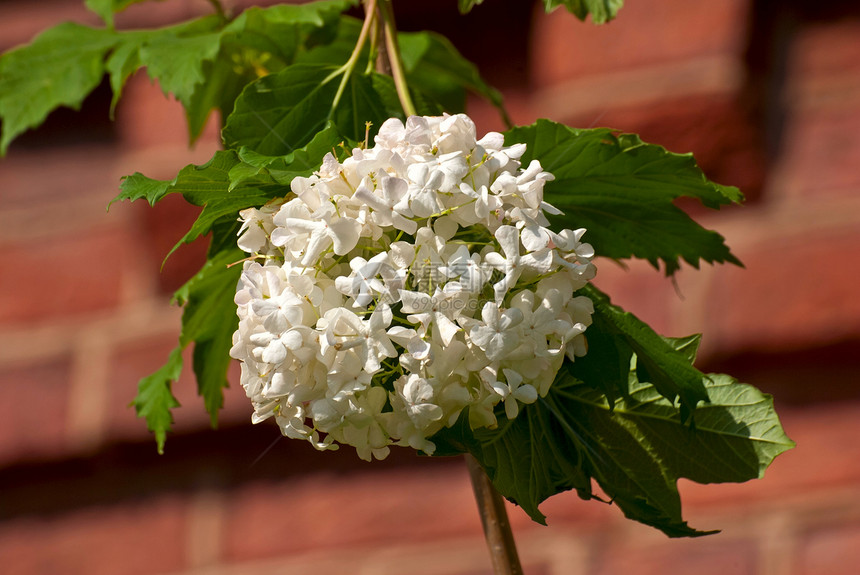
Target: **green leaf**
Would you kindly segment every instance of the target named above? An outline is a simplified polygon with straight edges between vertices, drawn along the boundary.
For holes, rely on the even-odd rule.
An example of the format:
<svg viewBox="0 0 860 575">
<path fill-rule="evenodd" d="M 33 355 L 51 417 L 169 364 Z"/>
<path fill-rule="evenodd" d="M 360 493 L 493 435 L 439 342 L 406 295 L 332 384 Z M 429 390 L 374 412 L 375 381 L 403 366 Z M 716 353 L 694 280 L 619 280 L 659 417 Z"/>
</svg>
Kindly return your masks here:
<svg viewBox="0 0 860 575">
<path fill-rule="evenodd" d="M 258 70 L 248 67 L 238 66 L 234 57 L 236 52 L 231 49 L 224 49 L 222 41 L 222 49 L 215 60 L 203 62 L 203 75 L 206 79 L 203 83 L 197 84 L 191 97 L 183 103 L 188 124 L 190 141 L 193 144 L 201 134 L 213 110 L 220 112 L 221 126 L 232 111 L 237 98 L 246 85 L 258 78 Z"/>
<path fill-rule="evenodd" d="M 700 261 L 740 264 L 718 233 L 704 229 L 673 204 L 674 199 L 684 196 L 696 198 L 711 209 L 744 199 L 736 188 L 715 184 L 706 178 L 690 154 L 673 154 L 659 146 L 643 143 L 636 135 L 617 135 L 609 129 L 578 130 L 546 120 L 540 120 L 531 126 L 515 128 L 506 133 L 506 143 L 524 142 L 529 146 L 523 158 L 524 164 L 536 158 L 556 178 L 545 186 L 545 200 L 564 211 L 566 215 L 553 218 L 554 222 L 565 227 L 587 229 L 585 240 L 592 244 L 598 255 L 618 259 L 634 257 L 645 259 L 657 268 L 661 260 L 668 276 L 680 267 L 680 257 L 696 268 Z"/>
<path fill-rule="evenodd" d="M 123 200 L 134 201 L 141 199 L 145 199 L 152 207 L 159 201 L 170 192 L 172 181 L 168 180 L 157 180 L 147 177 L 137 171 L 135 174 L 123 177 L 120 186 L 120 192 L 110 203 L 108 207 L 115 202 Z"/>
<path fill-rule="evenodd" d="M 592 323 L 586 330 L 588 353 L 582 357 L 577 357 L 574 362 L 565 362 L 562 368 L 567 370 L 572 376 L 600 391 L 611 401 L 628 394 L 631 361 L 633 354 L 633 348 L 604 315 L 598 312 L 592 315 Z"/>
<path fill-rule="evenodd" d="M 626 516 L 659 529 L 670 536 L 694 536 L 706 534 L 689 527 L 682 517 L 677 481 L 681 476 L 700 483 L 741 482 L 760 477 L 774 458 L 794 445 L 783 432 L 770 397 L 725 375 L 711 375 L 704 381 L 713 402 L 701 408 L 696 429 L 683 424 L 678 408 L 660 395 L 652 385 L 632 379 L 629 394 L 610 402 L 602 393 L 573 379 L 563 369 L 546 397 L 524 407 L 514 421 L 505 420 L 503 412 L 498 414 L 499 426 L 496 430 L 479 429 L 470 434 L 465 413 L 458 424 L 430 438 L 450 454 L 453 448 L 465 448 L 478 459 L 501 494 L 520 505 L 535 520 L 543 523 L 545 518 L 537 506 L 552 495 L 574 488 L 585 499 L 593 498 L 592 477 Z"/>
<path fill-rule="evenodd" d="M 139 55 L 139 44 L 134 42 L 124 42 L 118 46 L 108 58 L 105 66 L 106 70 L 109 75 L 111 87 L 113 92 L 110 110 L 111 119 L 113 119 L 115 108 L 121 96 L 123 88 L 128 78 L 141 67 L 141 63 Z"/>
<path fill-rule="evenodd" d="M 241 13 L 221 31 L 220 50 L 216 58 L 203 64 L 203 75 L 207 80 L 196 85 L 191 98 L 184 101 L 192 143 L 200 134 L 212 109 L 220 110 L 222 121 L 226 119 L 232 111 L 236 100 L 246 85 L 262 76 L 279 72 L 288 65 L 293 63 L 296 57 L 305 51 L 311 36 L 323 29 L 333 30 L 337 27 L 338 15 L 354 2 L 343 0 L 329 0 L 301 5 L 278 5 L 266 8 L 251 7 Z"/>
<path fill-rule="evenodd" d="M 113 4 L 114 6 L 114 0 L 85 0 L 84 3 L 88 9 L 100 16 L 107 26 L 112 29 L 114 26 L 114 21 L 113 17 L 114 13 Z"/>
<path fill-rule="evenodd" d="M 324 130 L 316 134 L 312 140 L 305 147 L 285 156 L 266 156 L 244 147 L 239 149 L 238 156 L 242 162 L 231 168 L 228 175 L 230 182 L 229 188 L 231 191 L 255 177 L 259 181 L 270 181 L 288 187 L 294 178 L 300 176 L 308 176 L 315 170 L 319 169 L 326 154 L 333 152 L 344 140 L 333 123 L 328 123 Z"/>
<path fill-rule="evenodd" d="M 220 29 L 221 21 L 217 16 L 212 15 L 171 27 L 142 33 L 127 33 L 127 37 L 134 42 L 139 42 L 138 54 L 141 65 L 146 66 L 150 78 L 158 81 L 165 95 L 172 94 L 184 104 L 188 103 L 197 85 L 204 81 L 203 68 L 204 63 L 214 60 L 219 51 L 221 34 Z"/>
<path fill-rule="evenodd" d="M 461 14 L 465 14 L 471 11 L 474 6 L 482 4 L 484 0 L 458 0 L 458 8 Z"/>
<path fill-rule="evenodd" d="M 240 162 L 234 151 L 218 151 L 210 161 L 200 166 L 192 165 L 185 167 L 171 184 L 168 193 L 181 193 L 186 201 L 194 205 L 203 206 L 203 210 L 191 228 L 166 256 L 169 257 L 182 243 L 188 243 L 208 233 L 217 222 L 223 218 L 236 219 L 239 211 L 248 207 L 261 205 L 279 193 L 283 194 L 287 191 L 281 186 L 251 180 L 233 190 L 229 189 L 229 171 Z"/>
<path fill-rule="evenodd" d="M 247 147 L 261 154 L 273 156 L 288 154 L 308 143 L 331 119 L 347 138 L 363 141 L 367 122 L 371 122 L 376 129 L 388 118 L 403 113 L 391 108 L 398 99 L 391 78 L 375 74 L 350 76 L 336 109 L 332 107 L 341 77 L 333 74 L 337 68 L 321 65 L 297 64 L 285 68 L 281 73 L 265 77 L 249 85 L 238 99 L 222 133 L 226 145 L 231 148 Z"/>
<path fill-rule="evenodd" d="M 153 374 L 140 380 L 137 397 L 133 400 L 138 416 L 146 418 L 148 428 L 155 433 L 159 453 L 163 453 L 166 434 L 170 430 L 173 419 L 170 410 L 180 405 L 171 392 L 171 383 L 178 380 L 183 365 L 182 352 L 189 344 L 194 343 L 193 366 L 197 381 L 199 395 L 203 396 L 205 408 L 210 415 L 212 427 L 216 426 L 218 412 L 223 405 L 223 390 L 228 384 L 226 376 L 230 361 L 229 351 L 238 320 L 233 299 L 242 266 L 227 267 L 246 256 L 236 247 L 218 254 L 207 262 L 197 274 L 175 293 L 174 300 L 184 306 L 179 344 L 171 353 L 166 364 Z"/>
<path fill-rule="evenodd" d="M 0 138 L 0 156 L 5 155 L 9 143 L 17 136 L 28 129 L 39 126 L 53 109 L 63 105 L 77 110 L 85 98 L 100 82 L 104 73 L 104 57 L 117 41 L 117 36 L 109 30 L 95 29 L 72 23 L 65 23 L 41 33 L 31 44 L 3 54 L 0 58 L 0 119 L 2 123 L 2 134 Z"/>
<path fill-rule="evenodd" d="M 296 56 L 295 63 L 328 65 L 339 66 L 344 64 L 350 57 L 355 47 L 363 24 L 362 20 L 343 14 L 337 21 L 334 27 L 308 37 L 307 51 L 299 52 Z M 357 64 L 357 69 L 363 69 L 367 64 L 370 52 L 369 47 L 365 46 Z"/>
<path fill-rule="evenodd" d="M 138 394 L 132 402 L 138 416 L 146 419 L 148 429 L 155 434 L 158 452 L 163 453 L 166 434 L 171 428 L 173 420 L 170 410 L 180 405 L 171 392 L 171 383 L 178 380 L 183 365 L 182 352 L 182 345 L 172 351 L 166 364 L 154 373 L 141 379 L 138 385 Z"/>
<path fill-rule="evenodd" d="M 99 15 L 104 21 L 109 28 L 114 29 L 114 14 L 118 13 L 124 10 L 129 6 L 133 4 L 142 2 L 146 0 L 85 0 L 85 5 L 92 11 Z"/>
<path fill-rule="evenodd" d="M 221 32 L 217 31 L 222 21 L 216 16 L 207 16 L 160 29 L 123 31 L 118 33 L 118 45 L 105 63 L 113 91 L 111 114 L 120 98 L 125 81 L 141 67 L 146 67 L 150 77 L 158 80 L 164 93 L 173 95 L 182 102 L 188 116 L 195 103 L 194 96 L 201 88 L 219 79 L 212 77 L 212 62 L 219 52 Z M 202 121 L 196 126 L 189 116 L 189 125 L 192 143 L 199 134 L 211 107 L 205 109 Z"/>
<path fill-rule="evenodd" d="M 625 0 L 544 0 L 545 10 L 549 12 L 560 6 L 563 6 L 583 22 L 590 13 L 593 24 L 603 24 L 615 18 L 618 12 L 623 6 Z"/>
<path fill-rule="evenodd" d="M 640 379 L 649 381 L 665 397 L 672 402 L 680 397 L 680 412 L 682 420 L 686 420 L 700 402 L 709 402 L 703 374 L 692 366 L 689 351 L 690 341 L 677 339 L 684 345 L 684 351 L 677 350 L 672 344 L 677 340 L 667 340 L 656 333 L 646 324 L 633 315 L 612 304 L 605 294 L 593 286 L 588 286 L 579 292 L 593 300 L 597 329 L 592 332 L 592 326 L 585 332 L 589 342 L 589 352 L 593 349 L 592 339 L 598 339 L 602 344 L 606 340 L 614 340 L 608 352 L 598 348 L 597 352 L 599 357 L 606 360 L 606 369 L 611 373 L 615 373 L 618 367 L 602 354 L 608 353 L 619 358 L 620 364 L 629 371 L 629 360 L 632 351 L 637 357 L 637 369 Z M 578 361 L 573 363 L 572 372 L 589 384 L 589 375 L 577 370 Z"/>
<path fill-rule="evenodd" d="M 464 58 L 447 38 L 432 32 L 402 33 L 397 35 L 408 83 L 439 104 L 448 112 L 453 113 L 465 111 L 465 90 L 469 90 L 484 97 L 496 107 L 508 123 L 507 116 L 503 106 L 501 93 L 484 82 L 476 66 Z"/>
<path fill-rule="evenodd" d="M 284 156 L 270 157 L 242 148 L 240 156 L 232 150 L 216 152 L 213 158 L 204 165 L 188 165 L 171 181 L 155 180 L 138 173 L 125 177 L 120 185 L 120 193 L 112 201 L 144 199 L 153 205 L 169 194 L 180 193 L 189 203 L 203 207 L 203 211 L 187 233 L 180 239 L 167 256 L 171 255 L 179 246 L 209 233 L 216 227 L 226 224 L 226 229 L 232 230 L 239 211 L 252 206 L 259 206 L 274 198 L 288 194 L 290 181 L 297 176 L 307 176 L 320 167 L 325 155 L 333 151 L 343 140 L 335 126 L 330 123 L 304 147 Z M 212 239 L 221 247 L 227 247 L 223 238 Z M 235 245 L 235 237 L 230 244 Z"/>
<path fill-rule="evenodd" d="M 296 56 L 302 49 L 310 34 L 321 28 L 329 28 L 333 30 L 337 25 L 338 15 L 356 2 L 345 0 L 327 0 L 300 5 L 278 5 L 266 8 L 251 7 L 244 11 L 224 29 L 225 38 L 247 49 L 253 49 L 266 54 L 279 60 L 281 67 L 293 63 Z"/>
<path fill-rule="evenodd" d="M 241 266 L 233 264 L 245 258 L 247 254 L 234 247 L 217 254 L 206 262 L 202 269 L 174 295 L 174 300 L 184 306 L 180 344 L 183 348 L 194 341 L 193 366 L 199 393 L 202 397 L 213 427 L 217 425 L 217 415 L 223 404 L 223 389 L 228 385 L 226 374 L 231 360 L 229 354 L 232 343 L 232 336 L 238 324 L 235 306 L 233 299 L 241 272 Z"/>
</svg>

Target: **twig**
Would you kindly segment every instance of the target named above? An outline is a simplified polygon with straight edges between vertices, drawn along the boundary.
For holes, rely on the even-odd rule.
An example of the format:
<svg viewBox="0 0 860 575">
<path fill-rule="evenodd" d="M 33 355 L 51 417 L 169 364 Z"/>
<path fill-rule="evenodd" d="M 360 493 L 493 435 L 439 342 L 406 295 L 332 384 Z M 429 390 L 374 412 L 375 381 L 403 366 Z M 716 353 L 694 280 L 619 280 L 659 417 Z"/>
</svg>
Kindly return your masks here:
<svg viewBox="0 0 860 575">
<path fill-rule="evenodd" d="M 207 0 L 221 20 L 225 22 L 229 19 L 224 8 L 220 0 Z"/>
<path fill-rule="evenodd" d="M 386 44 L 385 44 L 383 27 L 379 24 L 383 19 L 380 6 L 377 6 L 377 18 L 375 22 L 376 26 L 372 38 L 372 53 L 375 56 L 373 64 L 377 73 L 389 76 L 393 75 L 387 52 Z"/>
<path fill-rule="evenodd" d="M 416 109 L 411 99 L 408 89 L 396 35 L 397 33 L 392 6 L 390 0 L 380 0 L 379 6 L 381 15 L 382 15 L 386 50 L 398 96 L 402 107 L 407 116 L 417 115 Z"/>
<path fill-rule="evenodd" d="M 350 76 L 355 66 L 361 55 L 362 50 L 375 21 L 376 17 L 376 8 L 377 0 L 368 0 L 365 4 L 365 18 L 355 47 L 350 57 L 346 63 L 323 80 L 323 85 L 339 75 L 343 74 L 330 110 L 328 120 L 332 117 L 342 96 Z"/>
<path fill-rule="evenodd" d="M 524 575 L 518 556 L 513 535 L 505 508 L 504 499 L 493 486 L 489 478 L 475 458 L 469 454 L 465 456 L 489 551 L 495 575 Z"/>
</svg>

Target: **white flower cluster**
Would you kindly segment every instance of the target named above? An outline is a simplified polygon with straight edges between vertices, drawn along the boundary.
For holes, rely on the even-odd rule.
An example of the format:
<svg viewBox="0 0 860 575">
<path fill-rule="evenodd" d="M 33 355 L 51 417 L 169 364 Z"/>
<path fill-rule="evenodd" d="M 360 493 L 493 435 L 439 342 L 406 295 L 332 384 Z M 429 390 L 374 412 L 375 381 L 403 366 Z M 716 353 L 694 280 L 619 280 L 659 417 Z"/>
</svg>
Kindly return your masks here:
<svg viewBox="0 0 860 575">
<path fill-rule="evenodd" d="M 572 294 L 594 276 L 592 246 L 579 242 L 585 230 L 550 231 L 545 213 L 560 213 L 543 200 L 543 186 L 551 177 L 536 160 L 523 169 L 519 161 L 526 144 L 505 147 L 501 133 L 490 133 L 477 141 L 474 123 L 465 115 L 387 120 L 380 128 L 373 148 L 356 150 L 341 163 L 330 153 L 314 176 L 294 178 L 288 198 L 243 211 L 238 245 L 249 253 L 235 297 L 240 319 L 230 356 L 242 361 L 241 383 L 254 406 L 254 423 L 274 416 L 285 436 L 308 440 L 319 449 L 334 449 L 339 444 L 353 445 L 362 459 L 385 458 L 392 444 L 412 447 L 432 455 L 436 446 L 427 438 L 455 422 L 467 406 L 472 428 L 498 425 L 493 408 L 502 401 L 507 418 L 516 418 L 521 403 L 531 403 L 547 393 L 566 355 L 570 360 L 587 352 L 583 332 L 591 321 L 592 301 Z"/>
</svg>

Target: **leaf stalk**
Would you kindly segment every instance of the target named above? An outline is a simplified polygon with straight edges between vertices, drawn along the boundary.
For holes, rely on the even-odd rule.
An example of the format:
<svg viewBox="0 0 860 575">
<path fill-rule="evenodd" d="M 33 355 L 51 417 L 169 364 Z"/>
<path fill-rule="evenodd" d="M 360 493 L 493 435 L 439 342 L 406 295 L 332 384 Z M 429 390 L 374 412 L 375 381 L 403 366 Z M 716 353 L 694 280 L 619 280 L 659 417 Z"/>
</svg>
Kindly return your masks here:
<svg viewBox="0 0 860 575">
<path fill-rule="evenodd" d="M 365 18 L 358 38 L 354 49 L 347 62 L 323 81 L 323 85 L 340 74 L 344 74 L 339 85 L 332 103 L 329 115 L 330 120 L 344 92 L 349 79 L 361 55 L 362 50 L 375 23 L 377 16 L 377 12 L 376 8 L 377 0 L 367 0 L 365 7 Z"/>
</svg>

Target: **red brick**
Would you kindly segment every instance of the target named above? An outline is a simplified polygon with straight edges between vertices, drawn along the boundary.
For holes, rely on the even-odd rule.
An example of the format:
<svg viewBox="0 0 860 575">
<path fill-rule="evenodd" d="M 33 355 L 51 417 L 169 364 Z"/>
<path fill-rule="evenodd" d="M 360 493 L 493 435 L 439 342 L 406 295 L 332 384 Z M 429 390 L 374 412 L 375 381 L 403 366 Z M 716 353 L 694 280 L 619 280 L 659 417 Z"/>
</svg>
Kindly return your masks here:
<svg viewBox="0 0 860 575">
<path fill-rule="evenodd" d="M 655 0 L 644 3 L 626 3 L 617 20 L 601 27 L 582 23 L 561 8 L 550 15 L 537 17 L 533 36 L 532 79 L 535 85 L 545 86 L 576 77 L 701 56 L 738 54 L 743 49 L 744 33 L 743 18 L 747 3 L 743 0 L 728 0 L 720 2 L 693 3 L 682 0 Z"/>
<path fill-rule="evenodd" d="M 0 371 L 0 465 L 13 462 L 38 460 L 57 455 L 64 450 L 66 415 L 65 407 L 68 399 L 70 360 L 66 358 L 59 358 L 39 364 L 16 367 L 7 367 Z"/>
<path fill-rule="evenodd" d="M 162 497 L 154 500 L 127 503 L 111 507 L 97 507 L 73 511 L 62 515 L 45 517 L 23 517 L 0 523 L 0 561 L 5 575 L 140 575 L 173 571 L 183 567 L 185 514 L 184 504 L 178 498 Z"/>
<path fill-rule="evenodd" d="M 653 543 L 647 546 L 626 546 L 622 543 L 610 542 L 607 547 L 596 549 L 592 555 L 594 563 L 588 572 L 598 575 L 622 573 L 626 575 L 662 575 L 666 573 L 696 573 L 696 575 L 756 575 L 757 571 L 757 553 L 754 541 L 732 539 L 723 535 L 698 539 L 663 540 L 659 543 Z"/>
<path fill-rule="evenodd" d="M 813 532 L 805 535 L 799 552 L 798 575 L 856 575 L 860 561 L 860 523 L 844 525 L 833 525 L 828 528 Z"/>
<path fill-rule="evenodd" d="M 595 262 L 598 270 L 594 284 L 609 295 L 613 304 L 620 306 L 647 323 L 658 333 L 675 336 L 683 335 L 672 333 L 671 309 L 679 300 L 670 279 L 665 277 L 664 272 L 657 270 L 647 262 L 640 260 L 625 261 L 623 267 L 614 261 L 599 257 Z M 587 241 L 587 231 L 583 239 Z"/>
<path fill-rule="evenodd" d="M 823 344 L 860 335 L 860 301 L 857 297 L 855 268 L 848 263 L 860 261 L 860 234 L 847 231 L 822 232 L 775 239 L 735 252 L 746 265 L 746 270 L 728 266 L 716 273 L 706 300 L 707 331 L 705 343 L 709 350 L 720 350 L 722 354 L 741 351 L 801 349 L 812 344 Z"/>
<path fill-rule="evenodd" d="M 164 259 L 177 242 L 184 236 L 199 216 L 201 208 L 188 204 L 181 196 L 171 195 L 152 207 L 140 201 L 135 207 L 135 218 L 139 221 L 146 238 L 146 246 L 151 262 L 151 273 L 156 276 L 161 293 L 171 295 L 195 274 L 205 262 L 209 238 L 201 238 L 192 243 L 180 246 L 168 259 Z"/>
<path fill-rule="evenodd" d="M 277 483 L 260 483 L 248 486 L 229 498 L 225 512 L 226 524 L 225 533 L 241 533 L 241 537 L 230 536 L 224 544 L 225 557 L 232 560 L 272 557 L 280 554 L 306 552 L 338 546 L 390 545 L 393 534 L 401 545 L 482 533 L 466 469 L 429 460 L 424 471 L 396 471 L 356 473 L 340 477 L 311 471 L 304 477 Z M 352 453 L 328 454 L 332 457 L 355 457 Z"/>
<path fill-rule="evenodd" d="M 110 200 L 118 192 L 119 180 L 111 168 L 116 156 L 115 150 L 106 146 L 91 145 L 68 148 L 18 149 L 13 143 L 8 156 L 0 161 L 0 174 L 3 184 L 0 194 L 2 211 L 31 209 L 42 218 L 33 219 L 34 212 L 29 213 L 30 226 L 26 231 L 30 234 L 46 232 L 34 227 L 34 222 L 43 223 L 45 212 L 58 205 L 64 206 L 75 202 L 92 210 L 92 216 L 86 219 L 108 221 L 104 210 Z"/>
<path fill-rule="evenodd" d="M 168 334 L 162 337 L 146 339 L 119 346 L 111 360 L 109 375 L 110 386 L 107 417 L 111 438 L 117 440 L 141 439 L 148 435 L 145 421 L 135 415 L 135 409 L 129 405 L 136 395 L 139 380 L 160 368 L 165 362 L 177 342 L 176 335 Z M 210 428 L 210 418 L 204 407 L 203 400 L 198 394 L 191 367 L 191 352 L 189 348 L 184 355 L 185 364 L 179 381 L 173 384 L 173 392 L 182 406 L 172 411 L 175 421 L 173 429 L 176 434 Z M 219 414 L 219 423 L 223 425 L 249 422 L 252 410 L 250 404 L 238 382 L 238 365 L 231 365 L 228 379 L 233 383 L 226 389 L 224 407 Z M 213 441 L 217 441 L 217 436 L 213 436 Z M 180 326 L 177 321 L 177 333 Z"/>
<path fill-rule="evenodd" d="M 780 184 L 795 195 L 802 195 L 805 201 L 814 201 L 818 198 L 839 195 L 855 197 L 860 178 L 860 173 L 856 168 L 860 160 L 860 143 L 855 136 L 860 128 L 860 82 L 852 105 L 803 109 L 796 112 L 786 128 L 783 155 L 781 162 Z"/>
<path fill-rule="evenodd" d="M 150 80 L 143 69 L 130 78 L 124 90 L 121 102 L 117 108 L 117 127 L 122 138 L 124 145 L 138 149 L 150 147 L 168 147 L 175 146 L 181 150 L 189 144 L 188 127 L 182 105 L 172 97 L 165 96 L 158 85 Z M 213 152 L 218 148 L 219 138 L 217 116 L 217 112 L 210 117 L 210 122 L 204 130 L 204 135 L 197 145 Z"/>
<path fill-rule="evenodd" d="M 124 274 L 134 265 L 133 257 L 134 247 L 127 231 L 117 226 L 104 226 L 96 229 L 46 241 L 0 246 L 4 256 L 0 262 L 0 323 L 13 324 L 26 324 L 113 308 L 119 303 Z"/>
<path fill-rule="evenodd" d="M 609 109 L 598 119 L 592 116 L 574 119 L 571 125 L 584 127 L 593 124 L 612 127 L 621 131 L 637 133 L 644 141 L 662 146 L 674 153 L 693 153 L 698 164 L 710 179 L 725 185 L 739 186 L 748 199 L 758 196 L 764 176 L 765 165 L 762 148 L 755 128 L 739 106 L 735 94 L 693 96 L 659 101 L 648 101 L 640 105 Z"/>
<path fill-rule="evenodd" d="M 860 34 L 860 19 L 850 19 L 804 26 L 793 43 L 791 54 L 792 61 L 788 81 L 805 83 L 816 80 L 825 80 L 837 82 L 851 76 L 856 77 L 860 70 L 860 43 L 856 42 Z"/>
</svg>

